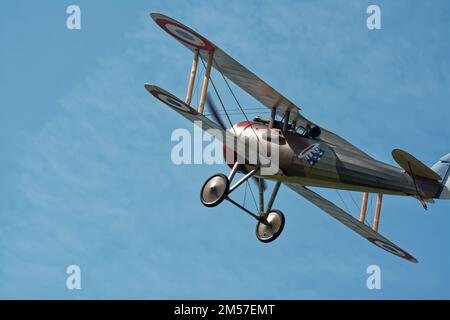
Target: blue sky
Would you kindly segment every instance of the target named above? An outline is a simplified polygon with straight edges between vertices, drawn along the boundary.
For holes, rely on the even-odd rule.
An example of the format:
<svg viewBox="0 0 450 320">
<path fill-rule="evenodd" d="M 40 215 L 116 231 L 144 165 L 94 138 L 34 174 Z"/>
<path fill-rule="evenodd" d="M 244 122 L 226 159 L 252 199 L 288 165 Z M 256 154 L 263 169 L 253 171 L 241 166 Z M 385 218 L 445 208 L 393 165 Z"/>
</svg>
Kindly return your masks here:
<svg viewBox="0 0 450 320">
<path fill-rule="evenodd" d="M 147 16 L 150 11 L 162 12 L 197 30 L 303 108 L 304 115 L 348 139 L 376 158 L 392 164 L 391 149 L 404 148 L 430 166 L 450 150 L 449 139 L 450 3 L 446 1 L 318 1 L 5 1 L 0 4 L 0 81 L 1 89 L 0 128 L 0 194 L 0 298 L 20 298 L 132 298 L 141 299 L 200 298 L 347 299 L 450 298 L 450 239 L 448 233 L 450 202 L 436 202 L 426 213 L 413 198 L 385 197 L 380 232 L 417 257 L 421 263 L 412 265 L 375 247 L 284 187 L 275 205 L 286 214 L 286 230 L 276 242 L 265 246 L 254 238 L 255 223 L 228 203 L 210 210 L 200 205 L 198 194 L 203 181 L 213 173 L 228 171 L 227 166 L 174 166 L 170 160 L 172 129 L 191 127 L 184 119 L 162 106 L 143 89 L 144 82 L 156 84 L 183 98 L 185 93 L 192 54 L 167 35 Z M 65 26 L 67 5 L 77 3 L 82 10 L 82 30 L 68 31 Z M 373 263 L 382 267 L 382 290 L 366 289 L 366 268 Z M 378 4 L 382 11 L 382 30 L 370 31 L 366 28 L 367 5 Z M 73 264 L 81 266 L 82 290 L 66 290 L 66 266 Z M 239 91 L 239 99 L 248 107 L 257 107 L 258 103 Z M 336 191 L 324 190 L 323 194 L 342 206 Z M 342 195 L 354 215 L 358 211 L 345 191 Z M 226 103 L 232 105 L 232 98 L 225 95 Z"/>
</svg>

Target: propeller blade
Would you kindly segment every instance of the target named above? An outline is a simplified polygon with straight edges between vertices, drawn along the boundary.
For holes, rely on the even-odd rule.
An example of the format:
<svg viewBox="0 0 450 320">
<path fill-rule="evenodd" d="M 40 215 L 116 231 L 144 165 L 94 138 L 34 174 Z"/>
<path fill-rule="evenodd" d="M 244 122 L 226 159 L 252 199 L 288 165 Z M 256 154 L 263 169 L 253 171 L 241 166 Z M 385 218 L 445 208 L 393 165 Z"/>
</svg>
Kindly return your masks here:
<svg viewBox="0 0 450 320">
<path fill-rule="evenodd" d="M 226 130 L 226 127 L 222 119 L 217 110 L 216 106 L 208 92 L 206 99 L 206 104 L 212 115 L 215 121 L 220 125 L 223 130 Z"/>
<path fill-rule="evenodd" d="M 226 130 L 226 127 L 222 118 L 219 114 L 218 112 L 215 104 L 209 93 L 208 92 L 205 103 L 211 113 L 212 116 L 216 122 L 220 125 L 223 130 Z M 254 177 L 251 179 L 256 183 L 257 187 L 259 185 L 258 178 Z M 266 190 L 267 188 L 267 184 L 265 180 L 263 182 L 263 189 Z"/>
</svg>

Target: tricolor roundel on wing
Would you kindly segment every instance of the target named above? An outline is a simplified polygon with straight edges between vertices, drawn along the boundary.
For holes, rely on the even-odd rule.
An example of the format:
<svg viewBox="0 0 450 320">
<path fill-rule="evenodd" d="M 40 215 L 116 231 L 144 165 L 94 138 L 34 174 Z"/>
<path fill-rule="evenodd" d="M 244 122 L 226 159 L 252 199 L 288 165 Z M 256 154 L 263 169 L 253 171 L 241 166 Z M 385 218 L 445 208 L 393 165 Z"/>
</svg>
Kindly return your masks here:
<svg viewBox="0 0 450 320">
<path fill-rule="evenodd" d="M 154 20 L 161 28 L 180 41 L 188 45 L 201 50 L 210 51 L 214 51 L 215 49 L 213 44 L 205 38 L 200 35 L 196 32 L 180 23 L 168 17 L 156 13 L 150 15 Z"/>
<path fill-rule="evenodd" d="M 170 107 L 176 110 L 194 115 L 197 115 L 198 112 L 176 97 L 162 89 L 155 86 L 147 85 L 145 85 L 146 89 L 156 98 Z"/>
<path fill-rule="evenodd" d="M 417 262 L 417 260 L 412 256 L 400 248 L 392 245 L 388 243 L 384 242 L 379 239 L 369 237 L 368 240 L 377 246 L 393 254 L 403 258 L 412 262 Z"/>
</svg>

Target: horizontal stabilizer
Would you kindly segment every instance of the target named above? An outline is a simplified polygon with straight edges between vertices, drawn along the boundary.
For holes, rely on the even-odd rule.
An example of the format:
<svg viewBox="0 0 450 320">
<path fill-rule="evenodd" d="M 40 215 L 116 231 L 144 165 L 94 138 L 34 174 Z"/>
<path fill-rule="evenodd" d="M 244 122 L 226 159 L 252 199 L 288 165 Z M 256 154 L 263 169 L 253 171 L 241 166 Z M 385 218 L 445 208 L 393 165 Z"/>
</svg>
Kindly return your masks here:
<svg viewBox="0 0 450 320">
<path fill-rule="evenodd" d="M 399 166 L 403 168 L 408 174 L 436 181 L 442 180 L 441 176 L 421 162 L 413 156 L 405 151 L 398 149 L 394 149 L 392 152 L 392 156 Z"/>
</svg>

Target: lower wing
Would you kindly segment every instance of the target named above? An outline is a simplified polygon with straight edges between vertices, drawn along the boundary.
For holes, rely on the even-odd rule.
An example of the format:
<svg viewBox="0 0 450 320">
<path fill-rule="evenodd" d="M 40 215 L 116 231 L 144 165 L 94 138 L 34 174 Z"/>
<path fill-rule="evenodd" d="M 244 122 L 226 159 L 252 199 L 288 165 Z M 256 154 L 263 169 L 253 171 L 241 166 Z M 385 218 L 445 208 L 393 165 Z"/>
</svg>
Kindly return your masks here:
<svg viewBox="0 0 450 320">
<path fill-rule="evenodd" d="M 193 123 L 197 125 L 223 143 L 231 150 L 235 150 L 237 154 L 239 162 L 254 164 L 263 170 L 262 172 L 276 174 L 279 172 L 278 165 L 274 160 L 267 157 L 257 145 L 251 144 L 245 144 L 234 136 L 225 130 L 218 124 L 202 114 L 198 112 L 175 96 L 168 92 L 156 86 L 145 83 L 145 87 L 150 94 Z"/>
<path fill-rule="evenodd" d="M 416 263 L 419 261 L 408 253 L 365 224 L 360 222 L 352 216 L 328 200 L 300 184 L 286 183 L 287 186 L 330 215 L 351 229 L 377 246 L 393 254 L 412 262 Z"/>
</svg>

